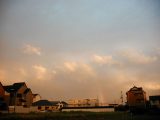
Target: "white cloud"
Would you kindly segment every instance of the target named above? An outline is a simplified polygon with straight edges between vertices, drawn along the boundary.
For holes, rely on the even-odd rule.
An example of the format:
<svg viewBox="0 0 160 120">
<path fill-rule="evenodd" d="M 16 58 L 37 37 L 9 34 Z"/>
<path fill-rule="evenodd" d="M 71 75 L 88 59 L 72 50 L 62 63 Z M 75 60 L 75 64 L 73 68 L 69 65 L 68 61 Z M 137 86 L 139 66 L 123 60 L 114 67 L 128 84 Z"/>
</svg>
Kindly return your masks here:
<svg viewBox="0 0 160 120">
<path fill-rule="evenodd" d="M 43 79 L 45 77 L 47 70 L 46 68 L 40 65 L 34 65 L 33 68 L 36 74 L 36 78 L 39 79 Z"/>
<path fill-rule="evenodd" d="M 125 58 L 129 61 L 133 63 L 140 64 L 146 64 L 154 62 L 158 59 L 157 58 L 156 56 L 150 56 L 146 55 L 142 52 L 137 51 L 133 49 L 127 49 L 129 50 L 122 51 L 120 54 L 121 56 Z"/>
<path fill-rule="evenodd" d="M 27 71 L 23 68 L 19 68 L 18 71 L 21 75 L 26 76 L 27 76 Z"/>
<path fill-rule="evenodd" d="M 144 85 L 147 89 L 152 90 L 160 90 L 160 84 L 158 84 L 154 82 L 147 82 L 149 83 L 145 83 Z"/>
<path fill-rule="evenodd" d="M 95 73 L 91 66 L 90 66 L 87 64 L 82 64 L 81 66 L 83 70 L 87 72 L 87 74 L 91 75 L 95 75 Z"/>
<path fill-rule="evenodd" d="M 38 47 L 33 46 L 29 44 L 26 44 L 24 47 L 24 48 L 23 52 L 27 54 L 31 54 L 29 55 L 35 54 L 40 56 L 41 54 L 41 49 Z"/>
<path fill-rule="evenodd" d="M 53 75 L 54 74 L 57 74 L 57 71 L 56 70 L 52 70 Z"/>
<path fill-rule="evenodd" d="M 77 63 L 75 62 L 65 62 L 64 64 L 65 68 L 66 68 L 71 71 L 74 72 L 75 71 L 77 67 Z"/>
<path fill-rule="evenodd" d="M 92 67 L 91 65 L 90 67 L 90 65 L 83 62 L 77 62 L 68 61 L 64 62 L 63 66 L 59 67 L 56 67 L 60 70 L 59 73 L 63 74 L 63 73 L 67 75 L 71 75 L 69 77 L 76 79 L 78 81 L 83 81 L 87 80 L 96 75 L 96 73 Z M 72 73 L 72 74 L 69 73 L 73 72 Z"/>
<path fill-rule="evenodd" d="M 104 56 L 96 55 L 97 54 L 93 55 L 93 61 L 100 64 L 113 64 L 114 62 L 112 56 L 108 55 L 110 56 Z"/>
</svg>

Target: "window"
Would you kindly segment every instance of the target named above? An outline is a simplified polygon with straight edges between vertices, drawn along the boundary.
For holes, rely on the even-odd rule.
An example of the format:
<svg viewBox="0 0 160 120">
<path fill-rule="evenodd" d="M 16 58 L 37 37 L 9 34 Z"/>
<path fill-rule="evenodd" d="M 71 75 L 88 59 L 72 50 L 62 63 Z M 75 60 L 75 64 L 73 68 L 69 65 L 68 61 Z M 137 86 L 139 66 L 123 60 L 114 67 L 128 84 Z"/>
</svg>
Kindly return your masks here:
<svg viewBox="0 0 160 120">
<path fill-rule="evenodd" d="M 27 105 L 23 105 L 23 107 L 27 108 Z"/>
<path fill-rule="evenodd" d="M 49 108 L 50 107 L 45 107 L 45 110 L 48 110 Z"/>
<path fill-rule="evenodd" d="M 42 109 L 41 108 L 41 106 L 38 106 L 38 110 Z"/>
<path fill-rule="evenodd" d="M 22 94 L 17 94 L 17 97 L 20 98 L 22 97 Z"/>
</svg>

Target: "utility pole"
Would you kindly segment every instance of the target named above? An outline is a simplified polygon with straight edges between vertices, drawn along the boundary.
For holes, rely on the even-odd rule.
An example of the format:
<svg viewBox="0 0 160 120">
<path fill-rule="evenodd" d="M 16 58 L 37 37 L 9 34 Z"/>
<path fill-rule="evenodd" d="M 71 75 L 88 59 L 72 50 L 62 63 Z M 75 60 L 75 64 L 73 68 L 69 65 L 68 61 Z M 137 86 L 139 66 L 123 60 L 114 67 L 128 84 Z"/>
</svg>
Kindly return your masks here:
<svg viewBox="0 0 160 120">
<path fill-rule="evenodd" d="M 123 92 L 121 90 L 121 95 L 120 100 L 121 98 L 121 103 L 123 106 Z"/>
</svg>

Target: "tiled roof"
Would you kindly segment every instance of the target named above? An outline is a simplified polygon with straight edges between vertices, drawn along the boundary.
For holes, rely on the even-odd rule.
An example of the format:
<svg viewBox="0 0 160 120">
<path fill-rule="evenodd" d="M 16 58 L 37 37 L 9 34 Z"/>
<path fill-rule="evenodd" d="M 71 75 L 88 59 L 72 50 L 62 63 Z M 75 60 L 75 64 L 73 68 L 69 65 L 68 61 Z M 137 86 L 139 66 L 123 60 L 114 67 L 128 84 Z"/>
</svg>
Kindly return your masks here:
<svg viewBox="0 0 160 120">
<path fill-rule="evenodd" d="M 52 105 L 56 105 L 61 102 L 59 101 L 51 101 Z"/>
<path fill-rule="evenodd" d="M 17 90 L 25 84 L 25 82 L 22 82 L 18 83 L 14 83 L 13 85 L 16 90 L 17 88 Z"/>
<path fill-rule="evenodd" d="M 12 85 L 7 86 L 3 86 L 6 91 L 10 93 L 11 92 L 15 92 L 19 90 L 17 89 L 19 89 L 26 83 L 23 82 L 19 82 L 21 83 L 15 83 Z"/>
<path fill-rule="evenodd" d="M 32 94 L 34 97 L 38 95 L 41 96 L 38 94 Z"/>
<path fill-rule="evenodd" d="M 38 101 L 33 103 L 32 105 L 35 106 L 53 106 L 53 105 L 50 101 L 46 100 L 40 100 Z"/>
<path fill-rule="evenodd" d="M 0 86 L 3 90 L 4 88 L 1 82 L 0 81 Z"/>
<path fill-rule="evenodd" d="M 16 91 L 13 85 L 8 85 L 10 86 L 3 86 L 3 87 L 5 90 L 6 91 L 10 93 L 11 92 L 15 92 Z"/>
<path fill-rule="evenodd" d="M 29 88 L 27 88 L 24 92 L 24 94 L 26 94 L 30 91 L 32 90 Z"/>
</svg>

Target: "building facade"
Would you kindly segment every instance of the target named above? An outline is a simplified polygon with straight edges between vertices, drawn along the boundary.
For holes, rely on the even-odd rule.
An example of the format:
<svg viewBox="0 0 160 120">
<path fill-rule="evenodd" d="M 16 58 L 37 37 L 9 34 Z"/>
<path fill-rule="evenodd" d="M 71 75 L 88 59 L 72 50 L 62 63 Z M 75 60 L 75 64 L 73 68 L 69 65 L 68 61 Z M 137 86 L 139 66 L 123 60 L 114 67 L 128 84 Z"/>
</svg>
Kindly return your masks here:
<svg viewBox="0 0 160 120">
<path fill-rule="evenodd" d="M 135 108 L 133 107 L 140 108 L 145 108 L 146 106 L 146 92 L 141 88 L 143 87 L 137 87 L 135 86 L 132 88 L 126 93 L 127 97 L 127 105 L 131 108 Z"/>
<path fill-rule="evenodd" d="M 14 85 L 4 86 L 5 92 L 5 100 L 8 106 L 23 106 L 28 107 L 32 105 L 33 100 L 32 93 L 31 89 L 27 88 L 26 84 L 23 82 L 19 82 L 21 83 L 15 83 L 13 84 Z"/>
<path fill-rule="evenodd" d="M 151 108 L 156 108 L 160 109 L 160 95 L 155 95 L 157 96 L 149 96 L 149 100 L 150 102 Z"/>
<path fill-rule="evenodd" d="M 7 109 L 7 105 L 4 98 L 5 94 L 5 91 L 2 84 L 1 83 L 0 81 L 0 112 L 2 110 L 6 110 Z"/>
<path fill-rule="evenodd" d="M 2 84 L 1 83 L 0 81 L 0 98 L 4 98 L 5 91 Z"/>
<path fill-rule="evenodd" d="M 90 107 L 99 106 L 99 102 L 98 99 L 72 99 L 67 101 L 68 107 Z"/>
</svg>

